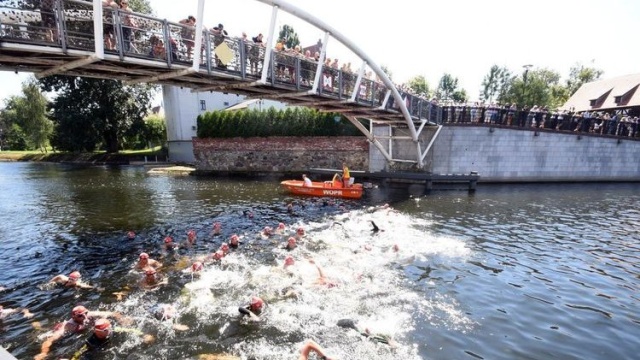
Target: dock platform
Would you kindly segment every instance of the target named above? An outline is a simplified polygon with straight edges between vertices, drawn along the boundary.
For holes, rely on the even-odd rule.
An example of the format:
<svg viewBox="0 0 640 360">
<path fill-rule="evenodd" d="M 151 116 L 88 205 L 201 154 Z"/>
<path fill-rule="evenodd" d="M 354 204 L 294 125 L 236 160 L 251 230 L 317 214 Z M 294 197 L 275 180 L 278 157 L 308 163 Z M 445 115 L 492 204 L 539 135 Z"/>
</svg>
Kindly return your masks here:
<svg viewBox="0 0 640 360">
<path fill-rule="evenodd" d="M 432 190 L 435 184 L 467 184 L 470 192 L 475 191 L 480 176 L 476 171 L 469 174 L 436 174 L 424 172 L 389 172 L 385 171 L 377 172 L 350 170 L 352 177 L 360 179 L 373 180 L 378 180 L 384 182 L 409 183 L 417 183 L 425 185 L 427 191 Z M 342 169 L 334 169 L 312 168 L 308 173 L 323 175 L 327 175 L 342 174 Z"/>
</svg>

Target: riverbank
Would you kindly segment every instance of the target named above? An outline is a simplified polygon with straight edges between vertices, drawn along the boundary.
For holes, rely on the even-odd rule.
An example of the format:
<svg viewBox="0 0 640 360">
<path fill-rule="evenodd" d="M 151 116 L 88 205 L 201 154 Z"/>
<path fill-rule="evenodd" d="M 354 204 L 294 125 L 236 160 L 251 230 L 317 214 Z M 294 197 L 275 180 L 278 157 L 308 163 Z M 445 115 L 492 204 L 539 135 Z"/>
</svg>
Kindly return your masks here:
<svg viewBox="0 0 640 360">
<path fill-rule="evenodd" d="M 0 162 L 8 162 L 21 161 L 26 162 L 30 161 L 43 162 L 51 162 L 81 164 L 96 165 L 124 165 L 137 164 L 160 163 L 167 163 L 167 157 L 165 153 L 161 151 L 148 150 L 141 152 L 127 152 L 111 154 L 105 153 L 68 153 L 52 152 L 44 153 L 28 151 L 0 151 Z"/>
</svg>

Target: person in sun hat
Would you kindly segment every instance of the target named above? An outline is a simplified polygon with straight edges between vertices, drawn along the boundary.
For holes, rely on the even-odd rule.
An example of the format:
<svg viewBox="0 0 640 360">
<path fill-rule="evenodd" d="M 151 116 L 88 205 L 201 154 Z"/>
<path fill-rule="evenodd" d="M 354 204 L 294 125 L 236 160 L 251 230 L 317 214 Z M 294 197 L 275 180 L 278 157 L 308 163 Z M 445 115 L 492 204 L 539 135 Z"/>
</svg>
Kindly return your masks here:
<svg viewBox="0 0 640 360">
<path fill-rule="evenodd" d="M 156 260 L 150 258 L 148 254 L 144 252 L 139 255 L 139 258 L 134 268 L 138 270 L 145 270 L 145 269 L 150 267 L 156 269 L 156 270 L 162 267 L 162 264 Z"/>
<path fill-rule="evenodd" d="M 262 313 L 264 309 L 265 305 L 264 301 L 258 296 L 253 296 L 250 301 L 249 304 L 239 307 L 239 311 L 242 316 L 249 316 L 250 319 L 254 321 L 259 321 Z"/>
<path fill-rule="evenodd" d="M 94 288 L 91 285 L 81 282 L 81 275 L 79 271 L 72 271 L 68 276 L 63 274 L 57 275 L 48 282 L 51 283 L 59 284 L 65 287 L 71 287 L 89 289 Z"/>
</svg>

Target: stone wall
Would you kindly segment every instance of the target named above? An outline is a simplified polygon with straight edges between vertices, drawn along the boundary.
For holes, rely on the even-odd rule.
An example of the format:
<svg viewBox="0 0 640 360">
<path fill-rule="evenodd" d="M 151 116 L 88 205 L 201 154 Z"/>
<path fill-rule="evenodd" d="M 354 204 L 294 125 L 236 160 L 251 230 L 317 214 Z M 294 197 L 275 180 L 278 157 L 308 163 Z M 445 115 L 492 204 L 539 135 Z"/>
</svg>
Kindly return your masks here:
<svg viewBox="0 0 640 360">
<path fill-rule="evenodd" d="M 464 126 L 445 126 L 434 143 L 432 161 L 428 170 L 434 173 L 453 174 L 467 174 L 473 170 L 479 173 L 481 182 L 535 182 L 558 181 L 640 181 L 640 162 L 638 158 L 640 151 L 640 141 L 575 134 L 571 133 Z"/>
<path fill-rule="evenodd" d="M 369 144 L 366 137 L 269 137 L 267 138 L 209 138 L 205 139 L 193 138 L 193 144 L 195 160 L 195 166 L 198 172 L 210 173 L 221 172 L 239 173 L 298 172 L 307 171 L 311 168 L 322 168 L 341 169 L 343 161 L 347 163 L 352 170 L 369 170 Z"/>
</svg>

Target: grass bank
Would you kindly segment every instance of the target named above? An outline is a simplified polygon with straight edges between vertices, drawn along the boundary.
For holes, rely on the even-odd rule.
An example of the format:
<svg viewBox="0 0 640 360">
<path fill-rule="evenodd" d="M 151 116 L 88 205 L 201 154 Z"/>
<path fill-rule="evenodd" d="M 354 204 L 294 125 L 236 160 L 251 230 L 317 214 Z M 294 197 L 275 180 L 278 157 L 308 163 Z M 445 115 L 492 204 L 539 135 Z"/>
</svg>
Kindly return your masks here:
<svg viewBox="0 0 640 360">
<path fill-rule="evenodd" d="M 167 157 L 166 151 L 157 146 L 156 148 L 141 150 L 127 150 L 116 153 L 108 154 L 104 152 L 80 153 L 55 152 L 51 151 L 44 153 L 40 151 L 0 151 L 0 161 L 31 161 L 54 162 L 76 163 L 99 164 L 128 164 L 132 162 L 140 162 L 145 161 L 145 157 L 150 160 L 157 157 L 158 161 L 166 161 Z"/>
</svg>

